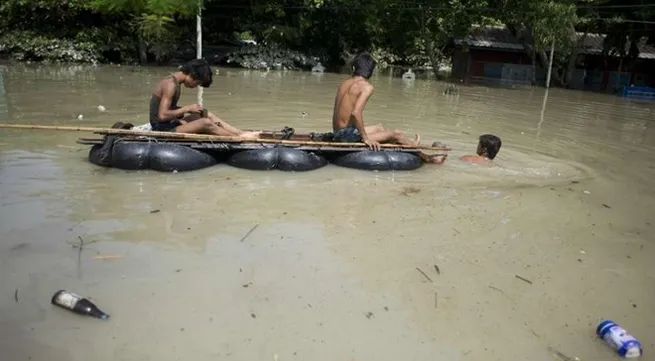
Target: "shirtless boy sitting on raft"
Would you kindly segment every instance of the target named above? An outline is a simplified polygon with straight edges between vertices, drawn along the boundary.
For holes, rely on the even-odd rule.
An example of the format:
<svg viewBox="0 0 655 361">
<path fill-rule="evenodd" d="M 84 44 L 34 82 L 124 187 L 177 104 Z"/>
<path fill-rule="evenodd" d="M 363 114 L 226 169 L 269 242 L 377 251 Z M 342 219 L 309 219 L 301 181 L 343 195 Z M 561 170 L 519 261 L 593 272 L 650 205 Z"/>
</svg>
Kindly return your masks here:
<svg viewBox="0 0 655 361">
<path fill-rule="evenodd" d="M 181 70 L 174 73 L 160 81 L 153 90 L 150 102 L 150 122 L 153 131 L 158 131 L 186 133 L 201 133 L 225 136 L 237 136 L 247 138 L 259 138 L 259 132 L 245 132 L 234 127 L 209 112 L 204 119 L 200 114 L 204 108 L 198 104 L 193 104 L 180 107 L 178 103 L 181 93 L 181 85 L 191 89 L 201 86 L 207 88 L 212 85 L 212 71 L 205 59 L 194 59 L 182 66 Z"/>
<path fill-rule="evenodd" d="M 367 81 L 372 75 L 376 65 L 375 60 L 367 53 L 362 53 L 357 55 L 353 61 L 353 73 L 351 77 L 343 81 L 339 86 L 335 100 L 333 114 L 333 139 L 337 142 L 363 142 L 373 150 L 379 150 L 381 143 L 388 143 L 415 146 L 420 145 L 420 137 L 417 133 L 412 141 L 399 130 L 387 130 L 380 124 L 365 126 L 363 119 L 363 111 L 375 88 Z M 421 152 L 420 156 L 426 162 L 441 164 L 445 161 L 446 155 L 432 156 Z"/>
<path fill-rule="evenodd" d="M 461 157 L 460 160 L 476 164 L 486 164 L 491 162 L 496 156 L 502 144 L 501 139 L 495 135 L 489 134 L 484 134 L 479 137 L 479 141 L 478 146 L 476 151 L 477 155 L 466 155 Z"/>
</svg>

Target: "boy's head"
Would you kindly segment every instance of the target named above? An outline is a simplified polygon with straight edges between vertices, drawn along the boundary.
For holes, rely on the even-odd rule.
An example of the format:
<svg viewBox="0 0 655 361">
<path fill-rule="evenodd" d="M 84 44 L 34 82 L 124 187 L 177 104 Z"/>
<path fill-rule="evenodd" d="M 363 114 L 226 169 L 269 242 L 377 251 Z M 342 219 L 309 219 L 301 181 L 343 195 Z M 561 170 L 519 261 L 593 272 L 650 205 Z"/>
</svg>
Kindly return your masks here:
<svg viewBox="0 0 655 361">
<path fill-rule="evenodd" d="M 353 72 L 353 76 L 361 76 L 368 80 L 371 77 L 376 66 L 376 61 L 367 53 L 359 53 L 353 60 L 352 64 Z"/>
<path fill-rule="evenodd" d="M 476 153 L 481 156 L 484 156 L 490 159 L 494 159 L 496 156 L 502 144 L 501 139 L 495 135 L 489 134 L 480 135 L 477 151 Z"/>
<path fill-rule="evenodd" d="M 206 60 L 202 59 L 195 59 L 188 62 L 181 67 L 181 72 L 187 76 L 184 80 L 184 85 L 189 88 L 193 88 L 200 86 L 206 88 L 210 87 L 213 81 L 213 74 L 211 69 L 209 65 Z"/>
</svg>

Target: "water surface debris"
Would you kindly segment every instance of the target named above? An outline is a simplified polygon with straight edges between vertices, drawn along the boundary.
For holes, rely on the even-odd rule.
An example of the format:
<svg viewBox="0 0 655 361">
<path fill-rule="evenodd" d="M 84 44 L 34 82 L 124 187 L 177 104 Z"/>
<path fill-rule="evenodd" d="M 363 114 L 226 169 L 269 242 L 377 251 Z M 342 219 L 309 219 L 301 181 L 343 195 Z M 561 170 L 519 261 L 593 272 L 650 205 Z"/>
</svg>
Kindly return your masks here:
<svg viewBox="0 0 655 361">
<path fill-rule="evenodd" d="M 79 247 L 78 250 L 78 256 L 77 265 L 78 273 L 81 273 L 81 255 L 84 245 L 84 241 L 82 237 L 81 236 L 77 236 L 80 241 Z"/>
<path fill-rule="evenodd" d="M 15 302 L 19 303 L 17 302 L 19 302 L 18 295 L 18 288 L 16 288 L 15 291 L 14 296 Z"/>
<path fill-rule="evenodd" d="M 555 355 L 558 360 L 563 361 L 579 361 L 579 358 L 574 358 L 570 357 L 551 347 L 548 347 L 548 349 Z"/>
<path fill-rule="evenodd" d="M 610 206 L 606 204 L 602 204 L 602 206 L 606 208 L 611 209 L 611 207 Z"/>
<path fill-rule="evenodd" d="M 161 211 L 158 209 L 154 209 L 156 210 L 151 210 L 150 212 L 151 214 L 158 213 Z"/>
<path fill-rule="evenodd" d="M 125 257 L 123 256 L 125 255 L 115 254 L 112 254 L 108 255 L 98 255 L 93 257 L 93 259 L 98 260 L 116 259 Z"/>
<path fill-rule="evenodd" d="M 422 274 L 426 279 L 432 283 L 434 283 L 432 279 L 423 271 L 418 267 L 416 267 L 416 270 Z"/>
<path fill-rule="evenodd" d="M 402 194 L 406 196 L 410 196 L 418 193 L 422 190 L 421 189 L 413 187 L 404 187 L 401 193 Z"/>
<path fill-rule="evenodd" d="M 533 283 L 533 282 L 517 274 L 515 274 L 515 277 L 523 281 L 532 285 Z"/>
<path fill-rule="evenodd" d="M 257 224 L 251 228 L 241 239 L 240 242 L 243 242 L 256 228 L 260 225 L 258 224 Z"/>
<path fill-rule="evenodd" d="M 434 266 L 435 270 L 437 273 L 438 274 L 440 275 L 440 271 L 439 267 L 435 264 Z"/>
</svg>

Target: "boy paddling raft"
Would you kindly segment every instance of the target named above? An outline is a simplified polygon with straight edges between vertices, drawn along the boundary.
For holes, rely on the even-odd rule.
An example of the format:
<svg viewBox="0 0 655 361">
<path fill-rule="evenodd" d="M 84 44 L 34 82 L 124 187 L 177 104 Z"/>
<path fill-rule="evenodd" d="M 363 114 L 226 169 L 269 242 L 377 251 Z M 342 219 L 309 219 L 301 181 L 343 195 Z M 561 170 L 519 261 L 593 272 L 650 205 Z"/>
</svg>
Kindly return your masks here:
<svg viewBox="0 0 655 361">
<path fill-rule="evenodd" d="M 369 99 L 374 92 L 374 87 L 368 80 L 372 75 L 376 65 L 375 60 L 367 53 L 359 53 L 353 61 L 353 75 L 341 83 L 338 88 L 334 104 L 332 124 L 333 128 L 333 138 L 335 142 L 364 142 L 371 150 L 379 150 L 381 143 L 387 143 L 414 146 L 420 146 L 420 135 L 416 134 L 414 139 L 410 139 L 402 132 L 398 130 L 387 130 L 380 124 L 364 126 L 363 111 Z M 448 155 L 431 155 L 420 152 L 419 154 L 422 160 L 427 163 L 442 164 Z"/>
</svg>

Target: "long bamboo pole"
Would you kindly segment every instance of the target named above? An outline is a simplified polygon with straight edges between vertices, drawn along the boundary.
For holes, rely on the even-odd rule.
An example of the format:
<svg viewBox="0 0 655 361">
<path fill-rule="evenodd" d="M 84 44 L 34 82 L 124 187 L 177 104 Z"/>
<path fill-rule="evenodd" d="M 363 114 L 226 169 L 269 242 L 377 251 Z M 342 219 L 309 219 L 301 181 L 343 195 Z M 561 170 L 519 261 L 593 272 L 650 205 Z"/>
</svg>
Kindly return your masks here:
<svg viewBox="0 0 655 361">
<path fill-rule="evenodd" d="M 302 145 L 323 146 L 342 147 L 367 146 L 362 142 L 354 142 L 350 143 L 334 142 L 291 140 L 269 139 L 254 139 L 232 136 L 223 136 L 169 132 L 151 131 L 139 131 L 122 129 L 74 126 L 56 126 L 0 123 L 0 128 L 42 130 L 71 131 L 92 132 L 98 134 L 113 134 L 122 135 L 143 136 L 155 138 L 181 139 L 212 142 L 235 143 L 265 143 L 289 145 Z M 381 144 L 381 148 L 391 148 L 416 149 L 438 151 L 450 151 L 452 148 L 445 147 L 417 146 L 393 144 Z"/>
<path fill-rule="evenodd" d="M 203 2 L 202 0 L 198 0 L 198 7 L 196 27 L 197 35 L 197 51 L 196 58 L 201 60 L 202 56 L 202 12 Z M 203 105 L 203 87 L 199 85 L 198 89 L 197 100 L 198 104 Z"/>
<path fill-rule="evenodd" d="M 546 89 L 550 88 L 550 84 L 552 72 L 553 60 L 555 44 L 555 40 L 552 41 L 549 61 L 548 68 L 546 82 Z"/>
</svg>

